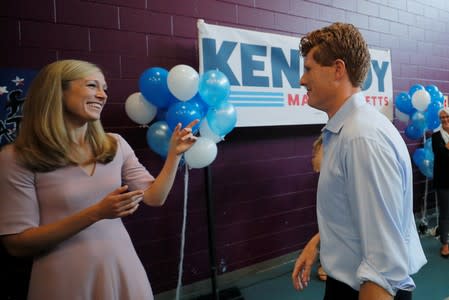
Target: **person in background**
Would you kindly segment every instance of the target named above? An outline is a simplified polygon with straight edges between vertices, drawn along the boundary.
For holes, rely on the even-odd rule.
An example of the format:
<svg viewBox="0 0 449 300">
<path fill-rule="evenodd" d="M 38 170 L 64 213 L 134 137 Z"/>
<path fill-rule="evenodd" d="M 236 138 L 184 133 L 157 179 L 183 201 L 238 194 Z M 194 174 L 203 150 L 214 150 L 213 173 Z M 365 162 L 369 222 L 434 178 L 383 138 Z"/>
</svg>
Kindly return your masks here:
<svg viewBox="0 0 449 300">
<path fill-rule="evenodd" d="M 320 172 L 321 164 L 321 162 L 323 155 L 322 138 L 321 134 L 314 142 L 313 144 L 312 153 L 312 166 L 314 171 L 318 173 Z M 321 264 L 318 265 L 317 274 L 318 278 L 322 281 L 326 281 L 327 279 L 327 275 L 323 268 Z M 317 233 L 318 242 L 319 240 L 319 233 Z"/>
<path fill-rule="evenodd" d="M 28 299 L 101 299 L 116 300 L 133 299 L 153 299 L 153 293 L 147 275 L 121 219 L 134 213 L 142 202 L 151 206 L 163 205 L 172 186 L 182 154 L 194 144 L 195 138 L 190 130 L 197 120 L 182 129 L 178 124 L 172 135 L 166 161 L 158 176 L 154 178 L 138 160 L 129 144 L 119 134 L 105 133 L 99 119 L 107 100 L 107 85 L 101 69 L 88 62 L 76 60 L 61 60 L 48 65 L 39 72 L 30 87 L 24 107 L 24 118 L 16 141 L 0 150 L 0 205 L 0 239 L 8 252 L 15 256 L 34 256 L 28 295 Z"/>
<path fill-rule="evenodd" d="M 433 184 L 437 194 L 439 212 L 438 225 L 440 236 L 440 241 L 442 245 L 440 251 L 440 255 L 445 258 L 449 258 L 448 234 L 449 232 L 449 181 L 448 177 L 449 163 L 449 108 L 443 108 L 439 113 L 441 124 L 440 130 L 433 133 L 432 136 L 432 148 L 434 155 Z"/>
<path fill-rule="evenodd" d="M 307 89 L 308 105 L 327 113 L 329 120 L 322 130 L 324 151 L 317 191 L 317 211 L 320 245 L 320 261 L 327 275 L 324 299 L 373 299 L 377 300 L 392 299 L 411 299 L 415 284 L 410 275 L 415 273 L 427 262 L 419 238 L 413 214 L 412 167 L 408 150 L 399 132 L 385 116 L 366 102 L 361 88 L 370 67 L 370 53 L 366 42 L 357 28 L 351 24 L 336 23 L 314 31 L 301 38 L 300 51 L 304 59 L 304 72 L 299 82 Z M 303 270 L 295 268 L 292 274 L 293 286 L 299 290 L 308 284 L 309 276 Z"/>
<path fill-rule="evenodd" d="M 323 155 L 322 141 L 322 137 L 321 135 L 313 142 L 312 149 L 312 162 L 311 160 L 313 171 L 316 171 L 314 172 L 319 173 L 321 168 L 321 163 Z"/>
<path fill-rule="evenodd" d="M 293 272 L 294 276 L 299 276 L 295 273 L 299 274 L 299 270 L 303 270 L 307 277 L 311 276 L 310 275 L 312 264 L 317 260 L 319 249 L 319 241 L 320 243 L 319 232 L 312 237 L 301 252 L 296 261 L 294 269 L 297 272 Z M 314 142 L 312 148 L 312 167 L 314 171 L 318 173 L 320 172 L 322 156 L 323 156 L 322 141 L 322 136 L 320 135 Z M 318 263 L 317 275 L 320 280 L 326 281 L 327 275 L 322 266 Z"/>
</svg>

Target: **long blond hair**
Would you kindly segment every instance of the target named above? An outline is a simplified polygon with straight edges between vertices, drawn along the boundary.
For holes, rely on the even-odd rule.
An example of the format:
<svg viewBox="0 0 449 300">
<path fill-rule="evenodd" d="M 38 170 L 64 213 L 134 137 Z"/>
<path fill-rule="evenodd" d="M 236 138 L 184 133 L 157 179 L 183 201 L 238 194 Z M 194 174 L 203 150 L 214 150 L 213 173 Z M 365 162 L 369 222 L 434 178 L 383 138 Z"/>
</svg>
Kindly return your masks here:
<svg viewBox="0 0 449 300">
<path fill-rule="evenodd" d="M 63 91 L 68 88 L 70 81 L 83 78 L 95 72 L 102 72 L 99 67 L 88 62 L 77 60 L 60 60 L 45 66 L 37 75 L 31 84 L 23 108 L 23 118 L 15 144 L 19 160 L 32 171 L 43 172 L 48 172 L 67 165 L 81 163 L 72 159 L 68 154 L 73 143 L 69 136 L 64 118 L 63 107 Z M 96 120 L 87 124 L 86 141 L 91 145 L 96 161 L 103 163 L 109 163 L 115 155 L 117 148 L 117 142 L 115 138 L 105 133 L 100 121 Z"/>
<path fill-rule="evenodd" d="M 320 150 L 322 146 L 323 140 L 322 134 L 320 134 L 317 139 L 313 142 L 312 149 L 312 155 L 316 155 Z"/>
</svg>

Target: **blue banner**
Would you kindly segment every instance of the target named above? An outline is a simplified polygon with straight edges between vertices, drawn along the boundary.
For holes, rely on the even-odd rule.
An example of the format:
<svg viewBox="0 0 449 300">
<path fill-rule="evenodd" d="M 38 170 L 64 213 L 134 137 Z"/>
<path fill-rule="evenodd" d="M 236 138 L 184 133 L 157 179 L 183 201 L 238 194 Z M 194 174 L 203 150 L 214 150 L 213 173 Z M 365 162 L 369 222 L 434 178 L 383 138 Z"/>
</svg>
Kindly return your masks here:
<svg viewBox="0 0 449 300">
<path fill-rule="evenodd" d="M 0 147 L 13 142 L 17 135 L 22 117 L 22 109 L 27 90 L 32 80 L 37 73 L 35 70 L 7 68 L 0 68 Z"/>
<path fill-rule="evenodd" d="M 203 73 L 209 70 L 218 69 L 226 75 L 231 85 L 231 92 L 228 100 L 237 110 L 237 127 L 306 124 L 323 124 L 327 122 L 327 115 L 323 112 L 309 106 L 307 92 L 299 83 L 300 78 L 303 73 L 303 59 L 299 52 L 300 37 L 295 37 L 208 24 L 201 20 L 197 21 L 199 44 L 199 72 Z M 374 106 L 392 121 L 393 115 L 391 58 L 389 49 L 371 49 L 371 67 L 362 88 L 367 102 Z"/>
</svg>

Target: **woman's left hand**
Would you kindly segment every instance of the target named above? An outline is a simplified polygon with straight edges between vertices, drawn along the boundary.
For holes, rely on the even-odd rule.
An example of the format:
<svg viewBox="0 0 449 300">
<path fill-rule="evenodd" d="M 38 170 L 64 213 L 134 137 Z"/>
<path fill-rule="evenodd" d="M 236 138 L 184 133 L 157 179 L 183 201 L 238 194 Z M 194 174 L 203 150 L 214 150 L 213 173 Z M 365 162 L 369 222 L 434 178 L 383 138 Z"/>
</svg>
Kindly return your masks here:
<svg viewBox="0 0 449 300">
<path fill-rule="evenodd" d="M 194 144 L 197 139 L 197 137 L 193 135 L 192 131 L 192 127 L 194 127 L 199 121 L 197 118 L 185 127 L 181 129 L 181 124 L 179 123 L 175 128 L 171 137 L 170 144 L 170 151 L 175 151 L 176 155 L 180 155 L 188 150 Z"/>
</svg>

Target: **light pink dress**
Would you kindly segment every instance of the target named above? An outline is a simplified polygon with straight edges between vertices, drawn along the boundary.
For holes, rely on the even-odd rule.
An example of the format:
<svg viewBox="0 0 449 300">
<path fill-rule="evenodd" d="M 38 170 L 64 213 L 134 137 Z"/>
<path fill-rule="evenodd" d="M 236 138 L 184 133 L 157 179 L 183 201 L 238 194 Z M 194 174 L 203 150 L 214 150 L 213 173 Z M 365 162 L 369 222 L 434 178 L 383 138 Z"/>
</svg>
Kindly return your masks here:
<svg viewBox="0 0 449 300">
<path fill-rule="evenodd" d="M 45 253 L 34 259 L 29 289 L 28 299 L 44 300 L 78 299 L 93 300 L 127 300 L 153 299 L 151 287 L 142 264 L 135 251 L 129 235 L 120 219 L 99 221 Z M 0 235 L 19 233 L 28 228 L 54 222 L 94 204 L 123 184 L 128 184 L 130 190 L 143 189 L 149 186 L 154 179 L 139 162 L 129 144 L 119 135 L 113 134 L 119 141 L 118 151 L 113 161 L 107 164 L 97 164 L 94 174 L 90 177 L 79 166 L 70 166 L 46 173 L 33 173 L 17 164 L 12 146 L 7 146 L 0 153 Z"/>
</svg>

